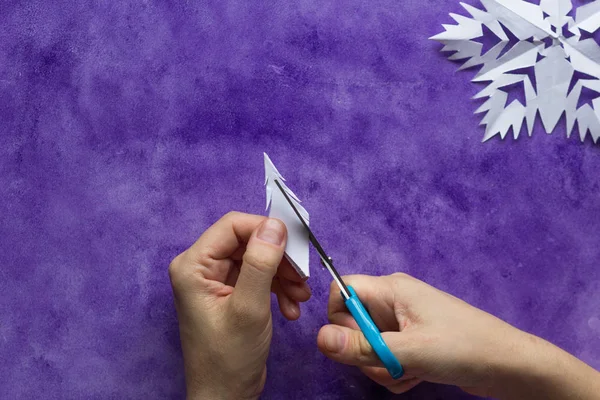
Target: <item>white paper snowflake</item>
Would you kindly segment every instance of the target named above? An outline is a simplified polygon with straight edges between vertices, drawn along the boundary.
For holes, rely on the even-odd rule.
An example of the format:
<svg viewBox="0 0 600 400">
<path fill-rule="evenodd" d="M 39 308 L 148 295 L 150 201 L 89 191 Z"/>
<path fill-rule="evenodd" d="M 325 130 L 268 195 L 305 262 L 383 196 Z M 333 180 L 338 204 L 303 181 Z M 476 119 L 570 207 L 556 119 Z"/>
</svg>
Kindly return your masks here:
<svg viewBox="0 0 600 400">
<path fill-rule="evenodd" d="M 518 137 L 522 124 L 526 121 L 529 137 L 531 134 L 538 111 L 547 134 L 556 128 L 562 115 L 566 115 L 567 135 L 569 138 L 577 121 L 582 142 L 588 131 L 595 143 L 600 137 L 600 97 L 593 99 L 591 103 L 577 107 L 584 88 L 600 93 L 600 47 L 593 38 L 583 39 L 583 33 L 593 33 L 600 28 L 600 0 L 578 7 L 574 17 L 570 13 L 573 8 L 571 0 L 540 0 L 539 5 L 520 0 L 480 0 L 486 11 L 461 3 L 472 17 L 450 14 L 458 25 L 443 25 L 446 31 L 431 38 L 444 44 L 442 51 L 455 53 L 448 58 L 454 60 L 466 60 L 460 69 L 482 65 L 473 82 L 489 82 L 488 86 L 473 98 L 489 98 L 475 113 L 487 112 L 481 124 L 486 126 L 483 142 L 499 134 L 503 140 L 512 126 L 514 138 Z M 508 94 L 500 88 L 521 83 L 524 88 L 525 106 L 517 99 L 507 104 Z M 483 44 L 473 40 L 484 36 L 484 26 L 500 39 L 499 43 L 483 54 Z M 519 40 L 512 47 L 505 29 Z M 532 68 L 535 83 L 523 69 Z M 508 45 L 509 50 L 501 54 Z"/>
</svg>

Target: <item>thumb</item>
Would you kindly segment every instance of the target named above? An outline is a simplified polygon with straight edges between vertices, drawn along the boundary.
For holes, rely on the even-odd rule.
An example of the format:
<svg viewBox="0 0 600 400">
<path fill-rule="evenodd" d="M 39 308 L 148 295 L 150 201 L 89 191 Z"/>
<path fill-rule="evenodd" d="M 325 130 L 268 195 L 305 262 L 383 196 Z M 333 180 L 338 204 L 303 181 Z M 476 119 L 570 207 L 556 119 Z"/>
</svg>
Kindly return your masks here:
<svg viewBox="0 0 600 400">
<path fill-rule="evenodd" d="M 317 346 L 322 353 L 333 360 L 344 364 L 364 367 L 369 366 L 375 366 L 379 367 L 383 366 L 377 355 L 361 331 L 346 327 L 335 325 L 324 325 L 319 332 L 317 340 Z M 408 341 L 406 338 L 407 333 L 403 332 L 384 332 L 382 336 L 387 345 L 403 366 L 408 360 L 404 350 Z"/>
<path fill-rule="evenodd" d="M 252 234 L 246 246 L 242 264 L 233 294 L 234 304 L 246 305 L 242 308 L 251 307 L 269 308 L 270 303 L 270 294 L 272 282 L 284 253 L 287 234 L 286 227 L 280 220 L 269 218 L 264 221 Z"/>
</svg>

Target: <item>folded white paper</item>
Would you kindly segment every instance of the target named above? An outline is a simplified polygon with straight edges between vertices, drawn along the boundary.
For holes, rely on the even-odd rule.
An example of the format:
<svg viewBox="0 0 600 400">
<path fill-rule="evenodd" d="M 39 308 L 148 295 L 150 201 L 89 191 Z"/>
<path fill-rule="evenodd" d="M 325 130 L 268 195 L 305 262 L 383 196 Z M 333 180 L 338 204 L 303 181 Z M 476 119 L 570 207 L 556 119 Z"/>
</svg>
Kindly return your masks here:
<svg viewBox="0 0 600 400">
<path fill-rule="evenodd" d="M 488 86 L 474 97 L 488 99 L 475 113 L 486 113 L 481 125 L 486 125 L 485 141 L 497 135 L 504 139 L 511 127 L 516 140 L 525 121 L 530 137 L 538 112 L 547 133 L 551 133 L 556 127 L 562 115 L 566 115 L 568 138 L 577 122 L 581 141 L 585 139 L 588 132 L 595 143 L 600 137 L 600 97 L 592 100 L 591 104 L 578 105 L 583 87 L 600 93 L 600 47 L 594 39 L 582 39 L 582 31 L 592 33 L 600 28 L 600 0 L 581 6 L 576 10 L 574 19 L 570 14 L 573 8 L 570 0 L 540 0 L 539 5 L 520 0 L 480 0 L 486 11 L 461 3 L 472 17 L 450 14 L 458 25 L 443 25 L 445 31 L 430 38 L 443 43 L 442 52 L 453 52 L 449 60 L 465 60 L 460 69 L 482 65 L 473 82 L 489 82 Z M 524 88 L 526 105 L 515 99 L 508 104 L 508 94 L 500 88 L 522 82 Z M 484 35 L 483 30 L 485 25 L 501 42 L 482 55 L 483 45 L 474 40 Z M 513 34 L 519 41 L 502 55 L 510 42 L 505 30 Z M 535 82 L 522 70 L 533 67 Z"/>
<path fill-rule="evenodd" d="M 302 278 L 310 276 L 309 265 L 309 237 L 308 232 L 275 182 L 276 178 L 292 201 L 304 220 L 308 226 L 309 220 L 309 214 L 300 203 L 298 198 L 287 186 L 284 179 L 271 161 L 266 153 L 264 154 L 266 197 L 266 206 L 269 211 L 269 217 L 281 219 L 286 226 L 288 235 L 285 251 L 285 256 L 300 275 Z"/>
</svg>

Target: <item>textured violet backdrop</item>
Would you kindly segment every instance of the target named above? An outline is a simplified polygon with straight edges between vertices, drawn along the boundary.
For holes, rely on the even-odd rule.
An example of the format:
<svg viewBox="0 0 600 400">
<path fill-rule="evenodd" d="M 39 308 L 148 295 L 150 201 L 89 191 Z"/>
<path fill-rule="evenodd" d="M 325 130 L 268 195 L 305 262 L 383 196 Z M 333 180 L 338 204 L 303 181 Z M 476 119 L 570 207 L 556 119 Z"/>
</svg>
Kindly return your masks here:
<svg viewBox="0 0 600 400">
<path fill-rule="evenodd" d="M 268 152 L 295 192 L 304 199 L 316 232 L 343 273 L 386 274 L 404 270 L 565 348 L 600 369 L 600 149 L 575 137 L 566 140 L 564 124 L 550 137 L 538 125 L 532 138 L 481 143 L 480 117 L 472 115 L 478 105 L 469 99 L 481 88 L 469 82 L 473 72 L 455 73 L 457 66 L 439 53 L 440 45 L 427 39 L 451 21 L 447 12 L 462 12 L 457 1 L 345 1 L 211 2 L 4 1 L 0 7 L 0 263 L 0 398 L 180 398 L 184 392 L 181 353 L 167 270 L 169 261 L 194 241 L 204 229 L 229 210 L 264 213 L 262 151 Z M 289 323 L 276 313 L 265 399 L 361 399 L 393 397 L 351 368 L 334 364 L 319 353 L 314 344 L 319 327 L 326 322 L 326 297 L 330 279 L 313 257 L 312 298 L 303 308 L 303 318 Z M 455 388 L 424 384 L 400 398 L 469 399 Z"/>
</svg>

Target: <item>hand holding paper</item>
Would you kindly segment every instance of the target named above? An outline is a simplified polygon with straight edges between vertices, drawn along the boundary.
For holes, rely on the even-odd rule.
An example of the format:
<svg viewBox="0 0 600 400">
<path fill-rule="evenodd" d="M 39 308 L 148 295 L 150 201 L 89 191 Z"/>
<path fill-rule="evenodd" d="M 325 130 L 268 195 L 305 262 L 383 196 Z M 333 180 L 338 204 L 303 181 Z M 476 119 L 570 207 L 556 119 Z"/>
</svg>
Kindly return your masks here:
<svg viewBox="0 0 600 400">
<path fill-rule="evenodd" d="M 292 321 L 300 316 L 299 303 L 310 299 L 310 290 L 283 256 L 286 237 L 285 226 L 279 221 L 261 216 L 237 213 L 229 213 L 203 233 L 196 243 L 172 261 L 169 270 L 178 315 L 189 399 L 229 398 L 233 399 L 254 398 L 260 394 L 266 378 L 266 363 L 272 332 L 271 307 L 271 291 L 276 294 L 282 314 Z"/>
</svg>

